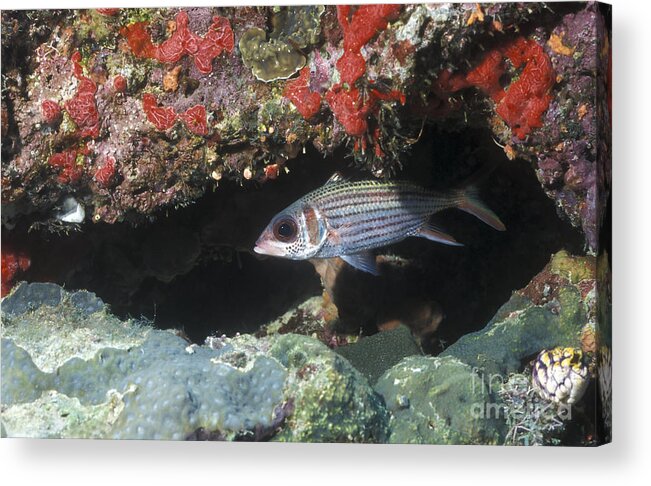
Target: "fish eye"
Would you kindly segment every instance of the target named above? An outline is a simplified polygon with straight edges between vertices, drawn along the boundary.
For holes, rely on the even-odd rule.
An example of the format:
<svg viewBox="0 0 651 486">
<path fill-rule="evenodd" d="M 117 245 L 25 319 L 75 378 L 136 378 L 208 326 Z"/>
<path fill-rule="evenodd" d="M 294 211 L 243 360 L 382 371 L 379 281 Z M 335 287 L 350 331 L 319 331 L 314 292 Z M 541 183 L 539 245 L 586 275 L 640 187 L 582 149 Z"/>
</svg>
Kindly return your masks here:
<svg viewBox="0 0 651 486">
<path fill-rule="evenodd" d="M 289 218 L 284 218 L 279 220 L 274 224 L 273 231 L 274 235 L 279 241 L 284 242 L 291 242 L 296 238 L 297 234 L 297 226 L 294 220 Z"/>
</svg>

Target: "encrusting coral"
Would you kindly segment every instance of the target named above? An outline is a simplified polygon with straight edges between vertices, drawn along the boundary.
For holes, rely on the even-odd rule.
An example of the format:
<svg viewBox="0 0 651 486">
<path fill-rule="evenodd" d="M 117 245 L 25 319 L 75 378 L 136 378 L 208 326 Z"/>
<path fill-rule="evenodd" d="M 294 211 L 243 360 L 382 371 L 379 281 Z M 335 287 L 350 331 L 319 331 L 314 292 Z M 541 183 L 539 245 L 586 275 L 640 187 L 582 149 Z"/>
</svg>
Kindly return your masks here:
<svg viewBox="0 0 651 486">
<path fill-rule="evenodd" d="M 608 172 L 597 178 L 595 163 L 597 116 L 609 118 L 609 104 L 595 106 L 594 90 L 607 91 L 609 43 L 593 49 L 591 33 L 604 33 L 604 17 L 592 4 L 558 17 L 550 34 L 537 27 L 549 20 L 536 5 L 524 10 L 513 5 L 386 5 L 237 9 L 233 8 L 133 9 L 74 11 L 45 19 L 33 17 L 45 25 L 42 36 L 30 31 L 13 32 L 10 26 L 20 15 L 5 11 L 2 17 L 13 44 L 29 46 L 30 58 L 22 89 L 9 84 L 3 96 L 3 204 L 16 204 L 37 191 L 40 197 L 30 202 L 44 214 L 74 185 L 80 192 L 92 222 L 147 219 L 158 209 L 184 205 L 198 198 L 219 179 L 270 181 L 285 163 L 309 143 L 326 155 L 346 144 L 359 166 L 378 176 L 392 175 L 425 121 L 458 128 L 460 120 L 490 128 L 509 156 L 527 158 L 537 166 L 540 183 L 574 224 L 583 228 L 589 247 L 596 248 L 596 230 L 602 218 L 590 201 L 605 201 Z M 95 174 L 109 157 L 114 158 L 112 182 L 96 184 Z M 8 50 L 2 67 L 7 79 L 16 79 L 19 66 Z M 273 66 L 283 74 L 260 74 Z M 51 159 L 52 172 L 38 169 Z M 265 61 L 265 48 L 278 63 Z M 287 60 L 280 61 L 275 53 L 286 52 Z M 169 154 L 183 163 L 169 163 Z"/>
</svg>

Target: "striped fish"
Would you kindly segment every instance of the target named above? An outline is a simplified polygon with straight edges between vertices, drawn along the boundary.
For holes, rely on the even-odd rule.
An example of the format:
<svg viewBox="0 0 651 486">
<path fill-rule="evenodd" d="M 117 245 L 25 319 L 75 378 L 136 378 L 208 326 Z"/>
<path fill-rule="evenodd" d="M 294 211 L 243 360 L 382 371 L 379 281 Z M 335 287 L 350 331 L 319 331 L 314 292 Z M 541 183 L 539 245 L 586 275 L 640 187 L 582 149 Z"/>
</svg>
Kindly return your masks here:
<svg viewBox="0 0 651 486">
<path fill-rule="evenodd" d="M 451 236 L 429 223 L 429 219 L 432 214 L 448 208 L 457 208 L 472 214 L 497 230 L 504 231 L 505 227 L 498 217 L 479 200 L 476 189 L 471 186 L 445 193 L 435 192 L 407 182 L 384 182 L 372 180 L 352 182 L 335 173 L 323 186 L 309 193 L 276 215 L 258 238 L 254 249 L 256 253 L 297 260 L 340 257 L 355 268 L 377 275 L 378 271 L 371 250 L 398 242 L 410 236 L 419 237 L 450 245 L 461 245 Z"/>
</svg>

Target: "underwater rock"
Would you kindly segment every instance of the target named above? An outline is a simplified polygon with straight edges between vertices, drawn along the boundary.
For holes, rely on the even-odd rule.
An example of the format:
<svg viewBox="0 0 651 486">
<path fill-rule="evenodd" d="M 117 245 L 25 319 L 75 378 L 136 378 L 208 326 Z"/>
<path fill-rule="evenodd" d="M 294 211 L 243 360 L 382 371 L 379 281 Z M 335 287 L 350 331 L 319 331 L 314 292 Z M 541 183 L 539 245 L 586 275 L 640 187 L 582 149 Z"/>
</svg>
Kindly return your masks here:
<svg viewBox="0 0 651 486">
<path fill-rule="evenodd" d="M 95 295 L 85 291 L 69 293 L 59 286 L 51 283 L 27 283 L 23 282 L 9 295 L 2 300 L 1 308 L 4 327 L 2 336 L 26 351 L 39 369 L 47 373 L 52 373 L 71 359 L 76 358 L 87 360 L 96 355 L 98 351 L 106 347 L 125 350 L 142 344 L 151 328 L 139 326 L 136 320 L 123 322 L 108 313 L 107 307 Z"/>
<path fill-rule="evenodd" d="M 81 300 L 87 302 L 90 296 L 77 297 L 59 288 L 60 302 L 52 307 L 52 300 L 42 299 L 20 307 L 10 306 L 12 314 L 3 314 L 2 387 L 3 429 L 7 436 L 128 438 L 153 439 L 278 440 L 380 442 L 388 435 L 388 415 L 379 396 L 374 393 L 364 377 L 343 358 L 312 338 L 294 335 L 281 335 L 260 339 L 247 335 L 232 338 L 213 338 L 204 346 L 192 345 L 172 332 L 152 329 L 147 323 L 120 320 L 109 314 L 105 306 L 89 314 L 86 306 L 78 307 Z M 3 305 L 15 295 L 26 295 L 23 284 L 3 301 Z"/>
<path fill-rule="evenodd" d="M 570 256 L 565 250 L 553 255 L 547 266 L 523 289 L 514 292 L 510 300 L 503 305 L 483 330 L 465 335 L 445 350 L 440 356 L 453 356 L 489 375 L 498 374 L 503 376 L 521 370 L 525 359 L 535 357 L 541 349 L 550 349 L 558 346 L 567 347 L 580 347 L 581 331 L 585 324 L 595 319 L 596 284 L 595 280 L 596 260 L 592 257 Z"/>
<path fill-rule="evenodd" d="M 48 390 L 35 400 L 2 409 L 2 423 L 3 437 L 54 438 L 106 438 L 117 418 L 124 408 L 123 396 L 115 390 L 110 390 L 107 394 L 107 401 L 96 405 L 84 405 L 76 398 L 71 398 L 54 390 Z"/>
<path fill-rule="evenodd" d="M 389 416 L 380 397 L 372 390 L 367 381 L 348 361 L 316 340 L 304 336 L 292 335 L 285 335 L 280 337 L 273 343 L 269 354 L 277 359 L 287 368 L 289 375 L 286 392 L 293 400 L 295 411 L 287 420 L 287 427 L 272 440 L 302 442 L 369 442 L 378 443 L 385 442 L 389 432 L 388 428 Z"/>
<path fill-rule="evenodd" d="M 87 315 L 90 315 L 103 309 L 105 305 L 103 301 L 92 292 L 81 290 L 82 291 L 77 291 L 71 294 L 69 298 L 70 303 L 78 310 Z"/>
<path fill-rule="evenodd" d="M 257 338 L 275 334 L 296 334 L 309 336 L 318 340 L 331 348 L 336 348 L 340 346 L 356 342 L 359 338 L 359 333 L 347 334 L 332 328 L 332 324 L 336 319 L 337 312 L 332 303 L 324 296 L 311 297 L 272 321 L 263 325 L 255 334 Z"/>
<path fill-rule="evenodd" d="M 500 441 L 502 422 L 489 414 L 489 407 L 492 397 L 482 379 L 470 366 L 452 357 L 421 357 L 414 356 L 406 358 L 390 369 L 379 379 L 374 388 L 384 399 L 391 414 L 389 443 L 445 444 L 493 444 Z"/>
<path fill-rule="evenodd" d="M 1 343 L 2 380 L 1 384 L 3 413 L 4 407 L 16 404 L 32 402 L 40 397 L 42 393 L 52 388 L 52 377 L 37 367 L 26 350 L 18 346 L 11 340 L 3 337 Z"/>
<path fill-rule="evenodd" d="M 33 283 L 21 282 L 18 286 L 14 288 L 13 292 L 2 301 L 1 309 L 2 313 L 8 316 L 17 316 L 38 308 L 43 305 L 55 307 L 63 300 L 64 292 L 60 286 L 50 283 Z"/>
<path fill-rule="evenodd" d="M 555 200 L 559 209 L 567 216 L 574 226 L 582 228 L 588 247 L 596 252 L 599 248 L 599 235 L 610 191 L 611 177 L 611 76 L 612 66 L 610 37 L 604 16 L 597 4 L 587 4 L 583 10 L 565 15 L 549 36 L 546 47 L 557 75 L 556 95 L 545 115 L 539 142 L 534 142 L 530 147 L 535 157 L 538 178 L 548 196 Z"/>
</svg>

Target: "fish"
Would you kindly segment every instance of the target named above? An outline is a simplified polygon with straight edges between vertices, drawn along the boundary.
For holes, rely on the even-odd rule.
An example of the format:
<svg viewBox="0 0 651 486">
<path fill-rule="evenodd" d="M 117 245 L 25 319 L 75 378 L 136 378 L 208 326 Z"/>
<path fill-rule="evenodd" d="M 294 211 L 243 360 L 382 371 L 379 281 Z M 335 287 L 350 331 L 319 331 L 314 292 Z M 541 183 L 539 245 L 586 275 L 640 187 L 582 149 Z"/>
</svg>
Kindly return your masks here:
<svg viewBox="0 0 651 486">
<path fill-rule="evenodd" d="M 259 254 L 295 260 L 330 258 L 339 257 L 356 269 L 376 275 L 380 275 L 372 250 L 399 242 L 408 237 L 420 237 L 446 245 L 463 246 L 452 236 L 430 222 L 430 218 L 434 213 L 451 208 L 456 208 L 473 215 L 496 230 L 505 231 L 505 226 L 496 214 L 479 199 L 477 187 L 472 183 L 466 184 L 462 188 L 439 192 L 424 188 L 410 182 L 369 180 L 351 181 L 336 172 L 320 187 L 308 193 L 275 215 L 256 241 L 254 251 Z"/>
</svg>

